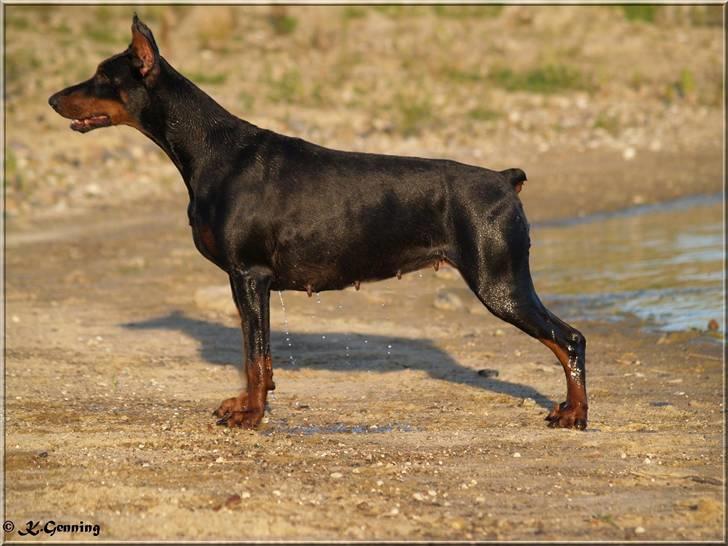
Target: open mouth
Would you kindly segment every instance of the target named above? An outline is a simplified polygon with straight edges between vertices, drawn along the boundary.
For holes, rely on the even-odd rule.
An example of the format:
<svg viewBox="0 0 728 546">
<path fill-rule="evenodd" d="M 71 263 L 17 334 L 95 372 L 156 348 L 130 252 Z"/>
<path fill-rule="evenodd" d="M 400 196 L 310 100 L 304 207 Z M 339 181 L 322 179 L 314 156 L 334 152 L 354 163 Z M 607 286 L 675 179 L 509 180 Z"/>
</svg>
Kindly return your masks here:
<svg viewBox="0 0 728 546">
<path fill-rule="evenodd" d="M 84 133 L 100 127 L 106 127 L 111 125 L 111 118 L 104 114 L 100 114 L 81 119 L 73 119 L 73 120 L 70 126 L 71 129 L 79 132 Z"/>
</svg>

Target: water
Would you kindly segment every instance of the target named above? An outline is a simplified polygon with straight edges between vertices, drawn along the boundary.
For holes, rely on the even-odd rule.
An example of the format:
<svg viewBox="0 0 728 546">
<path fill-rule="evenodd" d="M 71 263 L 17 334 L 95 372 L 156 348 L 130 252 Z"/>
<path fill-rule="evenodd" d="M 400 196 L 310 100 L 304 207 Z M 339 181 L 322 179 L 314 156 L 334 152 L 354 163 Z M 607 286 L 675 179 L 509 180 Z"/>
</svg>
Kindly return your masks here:
<svg viewBox="0 0 728 546">
<path fill-rule="evenodd" d="M 531 232 L 532 244 L 531 262 L 535 284 L 547 305 L 551 305 L 567 319 L 618 320 L 626 315 L 632 315 L 648 321 L 657 329 L 668 331 L 706 328 L 711 319 L 717 320 L 724 332 L 723 315 L 724 296 L 723 285 L 723 268 L 724 260 L 722 202 L 720 195 L 684 199 L 662 204 L 637 207 L 614 213 L 534 225 Z"/>
</svg>

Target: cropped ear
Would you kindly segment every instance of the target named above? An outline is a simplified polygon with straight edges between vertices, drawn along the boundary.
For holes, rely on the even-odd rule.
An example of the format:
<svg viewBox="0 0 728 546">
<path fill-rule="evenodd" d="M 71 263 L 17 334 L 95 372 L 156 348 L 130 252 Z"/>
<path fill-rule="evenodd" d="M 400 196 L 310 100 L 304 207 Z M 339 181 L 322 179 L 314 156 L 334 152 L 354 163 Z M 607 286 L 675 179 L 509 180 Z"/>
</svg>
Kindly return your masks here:
<svg viewBox="0 0 728 546">
<path fill-rule="evenodd" d="M 130 50 L 142 77 L 154 79 L 159 70 L 159 52 L 153 35 L 150 29 L 135 14 L 133 18 L 132 27 L 132 41 L 130 45 Z"/>
</svg>

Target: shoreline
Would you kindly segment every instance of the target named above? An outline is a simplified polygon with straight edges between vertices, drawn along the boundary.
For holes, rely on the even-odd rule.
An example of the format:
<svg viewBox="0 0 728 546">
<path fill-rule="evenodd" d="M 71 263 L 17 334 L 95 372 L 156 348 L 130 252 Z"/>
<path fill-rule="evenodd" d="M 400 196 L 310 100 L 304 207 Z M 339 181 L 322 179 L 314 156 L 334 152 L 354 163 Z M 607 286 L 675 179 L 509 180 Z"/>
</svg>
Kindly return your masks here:
<svg viewBox="0 0 728 546">
<path fill-rule="evenodd" d="M 628 217 L 647 214 L 651 214 L 698 206 L 709 206 L 721 203 L 724 195 L 723 191 L 707 193 L 688 193 L 674 197 L 670 197 L 663 200 L 646 203 L 628 205 L 624 207 L 605 210 L 599 210 L 580 216 L 552 219 L 531 223 L 531 228 L 559 228 L 603 221 L 621 217 Z"/>
</svg>

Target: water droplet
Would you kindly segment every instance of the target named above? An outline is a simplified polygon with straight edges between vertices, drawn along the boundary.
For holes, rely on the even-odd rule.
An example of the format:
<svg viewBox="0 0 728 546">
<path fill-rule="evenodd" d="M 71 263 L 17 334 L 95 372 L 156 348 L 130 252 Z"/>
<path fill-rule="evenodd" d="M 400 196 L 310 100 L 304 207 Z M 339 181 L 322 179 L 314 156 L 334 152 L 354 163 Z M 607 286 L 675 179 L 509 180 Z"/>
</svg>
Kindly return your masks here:
<svg viewBox="0 0 728 546">
<path fill-rule="evenodd" d="M 282 295 L 282 291 L 278 291 L 282 311 L 283 315 L 283 321 L 285 337 L 288 347 L 292 347 L 291 339 L 289 333 L 288 321 L 286 311 L 284 300 Z M 295 366 L 296 362 L 294 357 L 291 353 L 289 356 L 289 359 Z"/>
</svg>

